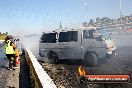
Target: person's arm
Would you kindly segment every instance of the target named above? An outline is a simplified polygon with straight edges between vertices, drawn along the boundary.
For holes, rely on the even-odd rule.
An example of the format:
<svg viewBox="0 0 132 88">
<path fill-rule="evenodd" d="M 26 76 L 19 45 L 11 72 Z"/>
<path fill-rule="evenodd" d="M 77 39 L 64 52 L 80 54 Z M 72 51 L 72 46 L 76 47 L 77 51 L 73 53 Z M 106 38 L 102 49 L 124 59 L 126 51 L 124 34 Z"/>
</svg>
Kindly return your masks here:
<svg viewBox="0 0 132 88">
<path fill-rule="evenodd" d="M 16 45 L 12 42 L 11 41 L 11 46 L 14 48 L 16 48 Z"/>
</svg>

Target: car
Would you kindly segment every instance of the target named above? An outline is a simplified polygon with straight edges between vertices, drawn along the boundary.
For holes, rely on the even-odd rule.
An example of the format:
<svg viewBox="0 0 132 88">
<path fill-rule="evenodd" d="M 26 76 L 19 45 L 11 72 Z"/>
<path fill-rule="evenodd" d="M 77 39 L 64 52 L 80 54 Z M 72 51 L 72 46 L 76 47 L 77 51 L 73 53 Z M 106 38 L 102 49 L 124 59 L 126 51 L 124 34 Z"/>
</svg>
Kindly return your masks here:
<svg viewBox="0 0 132 88">
<path fill-rule="evenodd" d="M 39 54 L 41 57 L 45 57 L 49 59 L 49 63 L 56 63 L 61 59 L 81 59 L 85 61 L 86 62 L 88 62 L 94 66 L 94 65 L 96 66 L 98 61 L 102 58 L 106 58 L 106 56 L 111 55 L 115 55 L 116 51 L 116 45 L 113 40 L 110 36 L 111 35 L 104 33 L 106 32 L 99 31 L 104 29 L 100 28 L 78 28 L 76 29 L 62 30 L 57 32 L 57 31 L 55 32 L 43 33 L 40 39 L 39 44 Z"/>
</svg>

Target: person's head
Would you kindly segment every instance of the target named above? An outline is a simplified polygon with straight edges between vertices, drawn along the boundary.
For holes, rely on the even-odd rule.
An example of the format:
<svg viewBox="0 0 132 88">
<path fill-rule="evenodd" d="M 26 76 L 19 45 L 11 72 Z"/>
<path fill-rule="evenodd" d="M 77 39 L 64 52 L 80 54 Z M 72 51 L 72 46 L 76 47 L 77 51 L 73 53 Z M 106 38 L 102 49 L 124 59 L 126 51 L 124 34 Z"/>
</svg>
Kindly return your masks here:
<svg viewBox="0 0 132 88">
<path fill-rule="evenodd" d="M 7 35 L 5 39 L 6 40 L 14 39 L 13 38 L 13 36 L 11 35 Z"/>
<path fill-rule="evenodd" d="M 10 39 L 9 36 L 6 36 L 5 41 L 8 41 Z"/>
</svg>

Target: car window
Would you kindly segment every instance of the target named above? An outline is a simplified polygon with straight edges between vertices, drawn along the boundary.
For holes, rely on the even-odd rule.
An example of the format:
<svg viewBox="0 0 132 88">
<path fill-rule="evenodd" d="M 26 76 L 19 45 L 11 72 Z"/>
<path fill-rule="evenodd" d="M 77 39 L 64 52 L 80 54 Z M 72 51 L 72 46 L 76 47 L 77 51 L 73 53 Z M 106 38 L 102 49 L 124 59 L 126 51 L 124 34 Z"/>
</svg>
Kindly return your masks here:
<svg viewBox="0 0 132 88">
<path fill-rule="evenodd" d="M 41 38 L 41 42 L 44 43 L 56 43 L 56 33 L 49 33 L 47 34 L 43 34 Z"/>
<path fill-rule="evenodd" d="M 93 38 L 93 30 L 84 30 L 83 33 L 83 39 L 86 39 Z"/>
<path fill-rule="evenodd" d="M 107 39 L 112 39 L 112 38 L 109 32 L 106 31 L 106 29 L 101 29 L 103 30 L 99 30 L 100 35 L 101 34 L 104 39 L 109 40 Z"/>
<path fill-rule="evenodd" d="M 77 31 L 69 31 L 67 32 L 60 32 L 59 35 L 59 42 L 68 42 L 73 41 L 77 42 L 77 38 L 78 34 L 77 36 Z"/>
</svg>

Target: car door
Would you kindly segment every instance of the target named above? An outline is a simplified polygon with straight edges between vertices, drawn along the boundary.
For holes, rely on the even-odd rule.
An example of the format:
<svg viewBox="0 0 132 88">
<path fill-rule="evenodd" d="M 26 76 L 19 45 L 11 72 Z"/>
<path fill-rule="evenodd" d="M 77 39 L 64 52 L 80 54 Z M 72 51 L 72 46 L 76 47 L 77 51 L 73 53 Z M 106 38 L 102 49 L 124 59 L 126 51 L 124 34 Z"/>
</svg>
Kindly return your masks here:
<svg viewBox="0 0 132 88">
<path fill-rule="evenodd" d="M 84 30 L 83 33 L 83 44 L 82 42 L 83 48 L 83 54 L 86 55 L 84 54 L 88 51 L 92 51 L 96 53 L 101 56 L 105 54 L 105 44 L 103 40 L 99 39 L 99 36 L 95 30 Z"/>
<path fill-rule="evenodd" d="M 81 49 L 78 37 L 78 31 L 69 31 L 65 32 L 60 32 L 59 37 L 59 46 L 61 50 L 60 54 L 61 53 L 60 57 L 61 55 L 61 58 L 66 59 L 79 59 L 80 58 L 81 50 L 79 49 Z"/>
</svg>

